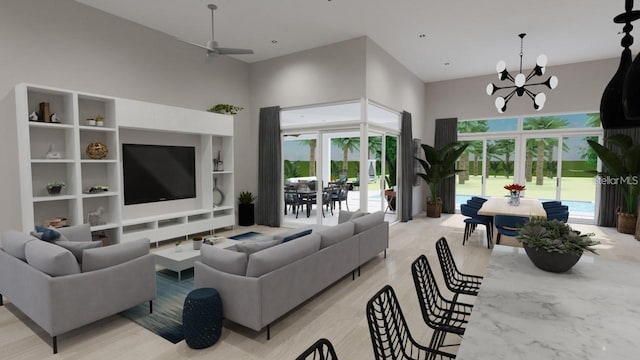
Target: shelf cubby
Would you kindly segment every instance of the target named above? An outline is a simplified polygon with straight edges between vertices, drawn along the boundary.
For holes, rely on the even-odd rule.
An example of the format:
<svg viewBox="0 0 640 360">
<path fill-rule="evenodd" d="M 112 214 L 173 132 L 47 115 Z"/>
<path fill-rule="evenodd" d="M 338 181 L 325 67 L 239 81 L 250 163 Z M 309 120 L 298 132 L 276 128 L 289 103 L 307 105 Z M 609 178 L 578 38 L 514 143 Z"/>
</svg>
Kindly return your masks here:
<svg viewBox="0 0 640 360">
<path fill-rule="evenodd" d="M 78 219 L 77 212 L 78 205 L 77 204 L 77 199 L 62 197 L 51 201 L 37 202 L 33 204 L 33 213 L 35 225 L 44 225 L 49 218 L 67 218 L 67 225 L 75 225 L 81 223 L 81 219 Z"/>
<path fill-rule="evenodd" d="M 28 115 L 35 111 L 36 113 L 40 115 L 40 103 L 48 101 L 50 114 L 55 113 L 61 120 L 61 124 L 74 125 L 73 112 L 73 94 L 69 92 L 55 90 L 42 87 L 29 87 L 27 91 L 28 105 L 28 112 L 27 117 L 23 120 L 28 121 Z M 38 123 L 49 123 L 49 119 L 39 119 Z"/>
<path fill-rule="evenodd" d="M 79 125 L 81 125 L 83 129 L 92 128 L 96 128 L 96 130 L 103 128 L 106 129 L 116 129 L 115 112 L 115 101 L 112 99 L 103 98 L 95 96 L 79 94 L 78 100 Z M 95 119 L 98 116 L 102 116 L 104 123 L 103 127 L 95 126 L 86 126 L 86 119 L 91 118 Z"/>
<path fill-rule="evenodd" d="M 31 184 L 32 188 L 32 196 L 35 198 L 54 198 L 58 196 L 71 195 L 71 196 L 75 195 L 76 168 L 74 163 L 67 162 L 31 162 L 31 168 L 32 180 Z M 49 182 L 56 182 L 54 181 L 66 183 L 59 195 L 49 195 L 46 186 Z"/>
<path fill-rule="evenodd" d="M 29 130 L 30 142 L 30 152 L 32 160 L 61 160 L 59 159 L 47 159 L 47 153 L 52 149 L 61 154 L 61 159 L 68 160 L 74 160 L 76 155 L 74 144 L 74 133 L 73 128 L 65 127 L 58 127 L 54 124 L 51 126 L 30 126 Z"/>
</svg>

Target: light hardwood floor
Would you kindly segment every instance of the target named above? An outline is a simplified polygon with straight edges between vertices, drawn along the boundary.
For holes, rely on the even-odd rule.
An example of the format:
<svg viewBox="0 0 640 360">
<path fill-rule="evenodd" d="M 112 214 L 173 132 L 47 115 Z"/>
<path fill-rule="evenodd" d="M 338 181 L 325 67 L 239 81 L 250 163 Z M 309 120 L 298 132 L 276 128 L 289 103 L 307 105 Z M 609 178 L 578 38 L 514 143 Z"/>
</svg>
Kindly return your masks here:
<svg viewBox="0 0 640 360">
<path fill-rule="evenodd" d="M 386 260 L 380 255 L 362 267 L 361 276 L 353 282 L 349 274 L 322 292 L 284 316 L 272 325 L 270 342 L 266 340 L 266 332 L 257 333 L 232 323 L 223 329 L 222 338 L 212 347 L 202 350 L 192 350 L 183 342 L 174 345 L 119 315 L 113 316 L 58 337 L 59 354 L 52 355 L 48 336 L 9 302 L 5 298 L 5 306 L 0 307 L 0 359 L 206 359 L 293 359 L 317 339 L 325 336 L 333 343 L 340 359 L 371 359 L 373 355 L 365 314 L 365 305 L 369 298 L 385 284 L 391 284 L 395 289 L 413 335 L 421 343 L 428 344 L 431 333 L 422 320 L 410 271 L 410 263 L 423 252 L 433 265 L 436 276 L 441 277 L 434 246 L 435 242 L 441 235 L 447 238 L 459 267 L 466 272 L 484 274 L 490 253 L 484 242 L 484 230 L 480 226 L 466 246 L 462 246 L 463 224 L 462 215 L 445 215 L 439 219 L 430 219 L 420 216 L 407 223 L 396 224 L 390 228 L 390 247 Z M 583 225 L 574 225 L 581 231 L 594 232 L 602 244 L 597 247 L 601 256 L 614 259 L 640 262 L 640 243 L 631 236 L 618 234 L 614 229 Z M 251 230 L 267 233 L 279 232 L 283 230 L 259 226 L 235 229 L 235 234 Z M 502 243 L 517 246 L 517 241 L 504 237 Z M 473 298 L 463 297 L 471 303 Z M 453 353 L 456 347 L 447 349 Z M 450 342 L 459 340 L 452 337 Z"/>
</svg>

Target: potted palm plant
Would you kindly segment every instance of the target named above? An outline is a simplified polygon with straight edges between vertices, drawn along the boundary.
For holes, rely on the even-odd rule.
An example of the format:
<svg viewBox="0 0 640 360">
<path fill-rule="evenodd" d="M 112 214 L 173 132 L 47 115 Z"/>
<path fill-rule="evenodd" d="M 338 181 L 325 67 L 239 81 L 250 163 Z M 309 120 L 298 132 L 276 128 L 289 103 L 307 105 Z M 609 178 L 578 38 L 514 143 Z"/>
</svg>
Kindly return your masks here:
<svg viewBox="0 0 640 360">
<path fill-rule="evenodd" d="M 558 220 L 549 220 L 545 218 L 533 218 L 528 222 L 524 224 L 518 231 L 517 239 L 521 242 L 528 256 L 535 266 L 546 271 L 559 273 L 567 271 L 576 264 L 585 251 L 597 254 L 592 247 L 600 242 L 591 239 L 592 233 L 584 234 L 574 230 L 567 224 Z"/>
<path fill-rule="evenodd" d="M 640 193 L 640 144 L 634 144 L 632 137 L 622 134 L 615 134 L 607 138 L 608 142 L 615 145 L 619 150 L 619 152 L 615 152 L 592 140 L 587 140 L 588 144 L 605 166 L 608 171 L 598 174 L 603 178 L 605 183 L 622 186 L 625 202 L 625 209 L 618 208 L 616 226 L 618 232 L 630 234 L 635 234 L 638 220 L 637 206 Z M 636 239 L 640 240 L 639 234 L 636 234 Z"/>
<path fill-rule="evenodd" d="M 442 203 L 440 196 L 440 190 L 441 182 L 445 179 L 455 176 L 455 174 L 465 170 L 455 170 L 455 163 L 460 156 L 465 150 L 469 144 L 460 144 L 457 142 L 452 142 L 439 149 L 426 144 L 421 145 L 424 152 L 425 159 L 415 158 L 422 166 L 424 173 L 417 173 L 430 187 L 430 195 L 427 199 L 427 217 L 441 217 Z"/>
<path fill-rule="evenodd" d="M 258 198 L 251 193 L 247 191 L 242 191 L 238 197 L 239 205 L 239 218 L 238 222 L 240 226 L 249 226 L 255 224 L 254 209 L 254 201 Z"/>
</svg>

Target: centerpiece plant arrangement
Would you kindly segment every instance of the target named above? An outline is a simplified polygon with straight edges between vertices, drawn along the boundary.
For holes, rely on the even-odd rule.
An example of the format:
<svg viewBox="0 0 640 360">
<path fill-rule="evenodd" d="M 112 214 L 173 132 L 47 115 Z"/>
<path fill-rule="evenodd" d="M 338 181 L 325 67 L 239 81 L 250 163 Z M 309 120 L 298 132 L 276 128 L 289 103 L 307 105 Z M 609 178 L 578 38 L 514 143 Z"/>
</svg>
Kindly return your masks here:
<svg viewBox="0 0 640 360">
<path fill-rule="evenodd" d="M 440 190 L 442 181 L 446 179 L 454 176 L 458 173 L 467 170 L 455 170 L 455 162 L 470 144 L 461 144 L 457 142 L 453 142 L 443 146 L 442 148 L 438 149 L 426 144 L 421 144 L 424 154 L 424 160 L 418 157 L 414 157 L 421 165 L 424 171 L 423 173 L 416 173 L 430 186 L 430 195 L 427 199 L 426 203 L 427 207 L 426 216 L 437 218 L 441 216 L 442 206 L 442 201 L 440 197 Z"/>
<path fill-rule="evenodd" d="M 559 273 L 567 271 L 576 264 L 585 251 L 597 254 L 593 246 L 600 244 L 600 242 L 592 239 L 593 233 L 582 234 L 578 231 L 574 230 L 567 224 L 558 220 L 548 220 L 544 218 L 533 218 L 518 229 L 517 239 L 521 242 L 528 256 L 534 264 L 539 268 L 546 271 Z"/>
<path fill-rule="evenodd" d="M 240 111 L 244 109 L 243 107 L 236 106 L 228 104 L 218 104 L 206 110 L 209 112 L 213 112 L 222 114 L 226 114 L 235 115 Z"/>
<path fill-rule="evenodd" d="M 504 189 L 509 190 L 510 194 L 509 204 L 513 206 L 518 206 L 520 202 L 520 196 L 522 191 L 526 190 L 526 186 L 521 184 L 513 183 L 514 184 L 509 184 L 504 186 Z"/>
</svg>

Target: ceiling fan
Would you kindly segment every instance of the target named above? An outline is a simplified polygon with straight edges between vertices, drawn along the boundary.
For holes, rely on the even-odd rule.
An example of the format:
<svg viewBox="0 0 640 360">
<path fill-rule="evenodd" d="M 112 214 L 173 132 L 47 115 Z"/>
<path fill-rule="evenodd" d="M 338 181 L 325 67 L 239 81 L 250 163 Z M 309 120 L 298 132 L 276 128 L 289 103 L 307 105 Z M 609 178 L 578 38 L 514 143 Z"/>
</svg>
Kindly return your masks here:
<svg viewBox="0 0 640 360">
<path fill-rule="evenodd" d="M 180 41 L 206 50 L 207 61 L 221 55 L 233 55 L 250 54 L 254 54 L 253 50 L 249 49 L 228 48 L 218 47 L 218 43 L 215 41 L 214 32 L 214 12 L 217 8 L 217 6 L 213 4 L 206 5 L 211 11 L 211 24 L 212 22 L 211 31 L 212 37 L 210 41 L 207 42 L 206 46 L 187 41 L 176 37 L 176 39 Z"/>
</svg>

